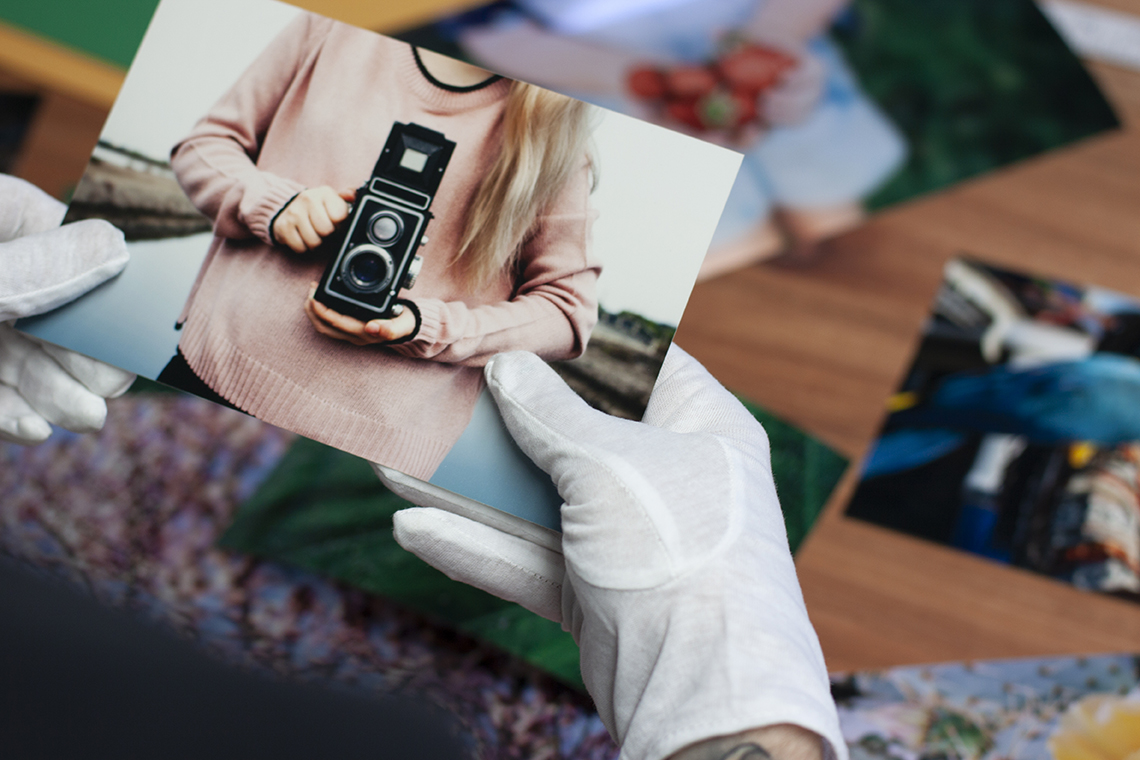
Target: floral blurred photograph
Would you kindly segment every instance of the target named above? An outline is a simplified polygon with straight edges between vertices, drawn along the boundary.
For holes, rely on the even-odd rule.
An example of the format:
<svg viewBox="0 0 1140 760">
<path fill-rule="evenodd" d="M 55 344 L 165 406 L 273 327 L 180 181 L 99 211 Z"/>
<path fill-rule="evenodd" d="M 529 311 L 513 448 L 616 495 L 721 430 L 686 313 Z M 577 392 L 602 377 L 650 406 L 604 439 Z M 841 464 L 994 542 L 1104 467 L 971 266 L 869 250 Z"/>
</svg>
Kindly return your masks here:
<svg viewBox="0 0 1140 760">
<path fill-rule="evenodd" d="M 832 690 L 839 705 L 840 720 L 852 760 L 1126 760 L 1140 758 L 1140 654 L 1074 656 L 951 663 L 832 675 Z"/>
</svg>

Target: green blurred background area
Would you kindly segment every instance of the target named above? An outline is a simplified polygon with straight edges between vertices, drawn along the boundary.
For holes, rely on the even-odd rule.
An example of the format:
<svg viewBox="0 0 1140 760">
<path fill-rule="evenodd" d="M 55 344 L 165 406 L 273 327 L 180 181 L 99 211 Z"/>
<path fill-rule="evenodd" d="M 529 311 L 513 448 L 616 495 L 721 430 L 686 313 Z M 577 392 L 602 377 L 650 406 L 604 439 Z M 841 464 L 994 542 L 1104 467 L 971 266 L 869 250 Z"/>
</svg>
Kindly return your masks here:
<svg viewBox="0 0 1140 760">
<path fill-rule="evenodd" d="M 392 516 L 397 510 L 413 506 L 386 490 L 363 459 L 300 437 L 253 497 L 241 507 L 221 543 L 224 547 L 290 564 L 389 598 L 444 622 L 469 635 L 494 644 L 576 688 L 582 689 L 577 646 L 561 626 L 477 589 L 452 580 L 401 548 L 392 535 Z M 846 467 L 848 461 L 817 440 L 746 401 L 746 405 L 766 429 L 772 449 L 773 471 L 793 552 L 800 546 Z M 137 390 L 153 391 L 154 383 L 142 383 Z"/>
<path fill-rule="evenodd" d="M 140 43 L 159 0 L 32 0 L 0 0 L 0 20 L 124 68 L 129 66 Z"/>
<path fill-rule="evenodd" d="M 1032 0 L 856 0 L 832 30 L 865 90 L 905 135 L 910 151 L 905 167 L 867 201 L 869 208 L 878 209 L 1118 126 L 1118 120 L 1093 80 Z"/>
</svg>

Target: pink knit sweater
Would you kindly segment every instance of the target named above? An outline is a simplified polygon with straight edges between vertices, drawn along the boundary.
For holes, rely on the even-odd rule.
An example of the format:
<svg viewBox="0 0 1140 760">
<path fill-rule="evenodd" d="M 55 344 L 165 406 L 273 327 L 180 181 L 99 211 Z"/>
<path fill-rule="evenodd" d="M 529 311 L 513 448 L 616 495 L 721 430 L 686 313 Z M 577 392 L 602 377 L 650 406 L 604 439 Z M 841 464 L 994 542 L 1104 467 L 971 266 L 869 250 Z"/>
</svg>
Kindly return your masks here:
<svg viewBox="0 0 1140 760">
<path fill-rule="evenodd" d="M 303 14 L 274 41 L 173 152 L 173 167 L 189 199 L 215 222 L 215 237 L 184 310 L 180 347 L 195 373 L 227 400 L 258 418 L 422 478 L 428 478 L 466 427 L 483 382 L 481 368 L 493 354 L 506 350 L 529 350 L 551 360 L 580 356 L 597 317 L 595 287 L 600 268 L 590 253 L 591 212 L 586 164 L 535 224 L 516 269 L 473 291 L 450 265 L 474 191 L 498 152 L 507 79 L 472 92 L 456 93 L 435 86 L 419 72 L 409 45 L 317 16 Z M 413 340 L 399 345 L 360 347 L 317 334 L 302 309 L 312 282 L 318 279 L 327 262 L 313 254 L 298 255 L 270 244 L 269 225 L 275 214 L 301 189 L 323 185 L 353 190 L 367 179 L 394 121 L 413 122 L 441 132 L 457 146 L 436 196 L 421 275 L 413 290 L 404 292 L 422 313 L 422 325 Z"/>
</svg>

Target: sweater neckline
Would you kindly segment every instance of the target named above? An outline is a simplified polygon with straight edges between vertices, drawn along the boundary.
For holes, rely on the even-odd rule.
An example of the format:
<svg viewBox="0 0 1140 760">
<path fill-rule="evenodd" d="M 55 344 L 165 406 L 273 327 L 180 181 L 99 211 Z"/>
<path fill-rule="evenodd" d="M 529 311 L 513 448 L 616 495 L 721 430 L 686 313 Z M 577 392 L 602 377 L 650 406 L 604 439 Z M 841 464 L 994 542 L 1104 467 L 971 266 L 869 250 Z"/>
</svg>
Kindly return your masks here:
<svg viewBox="0 0 1140 760">
<path fill-rule="evenodd" d="M 400 74 L 409 90 L 435 111 L 456 112 L 483 107 L 499 100 L 506 96 L 511 80 L 501 77 L 489 82 L 481 83 L 472 88 L 446 89 L 435 84 L 422 73 L 413 46 L 405 45 L 399 64 Z"/>
<path fill-rule="evenodd" d="M 441 81 L 431 74 L 424 63 L 418 47 L 412 44 L 412 51 L 414 59 L 421 74 L 435 86 L 448 92 L 461 93 L 473 92 L 489 86 L 503 78 L 500 74 L 492 74 L 485 79 L 477 83 L 465 86 L 451 85 Z"/>
</svg>

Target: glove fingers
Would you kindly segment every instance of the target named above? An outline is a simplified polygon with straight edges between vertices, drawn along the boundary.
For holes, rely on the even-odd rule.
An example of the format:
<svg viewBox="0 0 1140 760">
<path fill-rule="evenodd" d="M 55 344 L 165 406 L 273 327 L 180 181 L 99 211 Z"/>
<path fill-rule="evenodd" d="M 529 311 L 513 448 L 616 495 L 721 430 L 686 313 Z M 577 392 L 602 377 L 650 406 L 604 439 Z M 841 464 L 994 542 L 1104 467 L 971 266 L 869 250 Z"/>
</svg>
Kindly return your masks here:
<svg viewBox="0 0 1140 760">
<path fill-rule="evenodd" d="M 643 419 L 646 424 L 680 433 L 710 433 L 730 440 L 740 449 L 756 457 L 767 459 L 769 455 L 767 436 L 760 425 L 741 403 L 728 391 L 697 361 L 674 343 L 669 350 Z"/>
<path fill-rule="evenodd" d="M 136 378 L 134 374 L 70 350 L 47 343 L 40 342 L 41 348 L 76 379 L 95 394 L 104 398 L 116 398 L 127 391 Z"/>
<path fill-rule="evenodd" d="M 530 611 L 556 622 L 562 621 L 562 585 L 565 569 L 561 555 L 524 540 L 452 513 L 432 508 L 412 508 L 396 512 L 393 522 L 396 540 L 403 547 L 453 579 L 476 587 L 506 600 L 518 603 Z"/>
<path fill-rule="evenodd" d="M 5 385 L 0 385 L 0 440 L 27 445 L 40 443 L 51 435 L 51 428 L 48 422 L 35 412 L 19 394 L 15 389 Z"/>
<path fill-rule="evenodd" d="M 19 374 L 28 356 L 39 350 L 36 343 L 14 329 L 11 325 L 0 321 L 0 383 L 15 387 L 19 382 Z"/>
<path fill-rule="evenodd" d="M 17 389 L 32 408 L 48 421 L 75 432 L 94 432 L 102 428 L 106 415 L 106 406 L 103 398 L 94 394 L 73 377 L 49 356 L 42 351 L 37 350 L 27 356 L 21 369 Z"/>
<path fill-rule="evenodd" d="M 60 306 L 122 271 L 129 258 L 122 233 L 107 222 L 100 220 L 86 220 L 44 232 L 25 236 L 3 244 L 0 253 L 4 276 L 0 281 L 0 321 L 43 313 Z"/>
<path fill-rule="evenodd" d="M 61 226 L 67 207 L 29 182 L 7 175 L 0 175 L 0 243 L 27 235 L 37 234 Z"/>
</svg>

